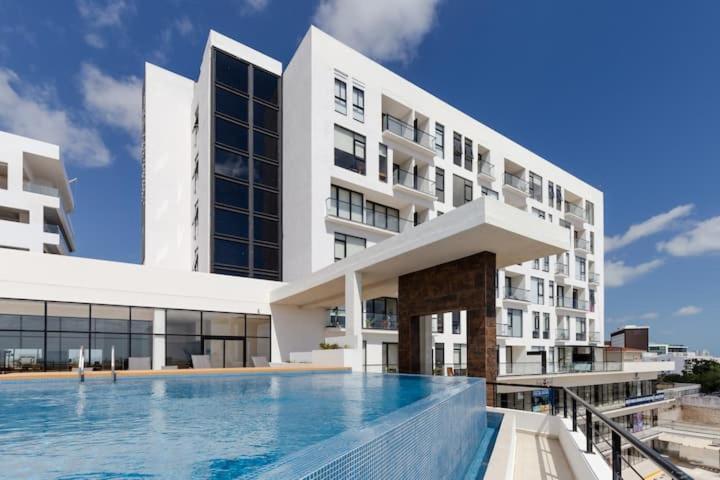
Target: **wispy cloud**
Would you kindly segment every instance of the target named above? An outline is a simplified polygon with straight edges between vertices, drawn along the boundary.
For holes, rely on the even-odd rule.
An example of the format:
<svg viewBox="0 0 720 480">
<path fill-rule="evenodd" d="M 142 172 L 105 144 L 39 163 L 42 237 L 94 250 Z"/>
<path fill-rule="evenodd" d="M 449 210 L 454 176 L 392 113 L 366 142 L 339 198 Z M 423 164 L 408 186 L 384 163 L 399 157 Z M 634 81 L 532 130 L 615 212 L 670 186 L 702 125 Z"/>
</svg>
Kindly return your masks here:
<svg viewBox="0 0 720 480">
<path fill-rule="evenodd" d="M 168 57 L 173 45 L 173 41 L 178 33 L 182 37 L 189 37 L 195 31 L 195 27 L 191 21 L 186 15 L 173 21 L 164 29 L 160 32 L 160 45 L 150 54 L 155 62 L 163 64 L 168 61 Z"/>
<path fill-rule="evenodd" d="M 696 224 L 689 232 L 678 235 L 666 242 L 660 242 L 657 246 L 658 250 L 674 256 L 694 256 L 709 253 L 716 253 L 720 252 L 720 216 L 716 216 Z"/>
<path fill-rule="evenodd" d="M 702 312 L 701 308 L 693 305 L 690 305 L 679 308 L 674 314 L 674 316 L 691 316 L 696 315 Z"/>
<path fill-rule="evenodd" d="M 134 4 L 124 0 L 109 0 L 105 1 L 95 0 L 77 0 L 76 5 L 79 13 L 83 19 L 87 21 L 90 25 L 97 28 L 108 27 L 115 27 L 120 26 L 127 15 L 135 11 Z"/>
<path fill-rule="evenodd" d="M 139 144 L 141 132 L 142 102 L 142 80 L 134 75 L 123 78 L 115 78 L 103 72 L 97 67 L 91 64 L 84 64 L 81 69 L 80 76 L 84 107 L 99 121 L 107 125 L 125 131 L 133 140 L 133 148 Z"/>
<path fill-rule="evenodd" d="M 96 129 L 82 126 L 51 94 L 52 89 L 47 86 L 33 86 L 24 81 L 12 70 L 0 69 L 0 124 L 2 128 L 17 134 L 35 138 L 61 146 L 61 154 L 66 161 L 88 167 L 107 166 L 111 161 L 111 156 L 99 133 Z"/>
<path fill-rule="evenodd" d="M 95 48 L 100 49 L 105 48 L 106 45 L 104 40 L 98 33 L 88 32 L 84 37 L 85 42 L 89 45 Z"/>
<path fill-rule="evenodd" d="M 655 259 L 648 262 L 642 263 L 635 265 L 627 265 L 622 261 L 607 261 L 605 265 L 605 287 L 617 287 L 622 286 L 658 268 L 663 264 L 663 260 L 659 259 Z"/>
<path fill-rule="evenodd" d="M 610 323 L 620 324 L 624 324 L 640 320 L 653 320 L 658 318 L 659 314 L 656 312 L 644 312 L 646 313 L 624 315 L 617 317 L 608 317 L 607 320 Z"/>
<path fill-rule="evenodd" d="M 269 4 L 269 0 L 243 0 L 242 4 L 241 13 L 245 15 L 259 12 L 264 10 Z"/>
<path fill-rule="evenodd" d="M 313 20 L 320 28 L 356 49 L 380 61 L 395 61 L 408 62 L 413 58 L 419 45 L 435 24 L 439 0 L 395 0 L 391 2 L 384 0 L 323 0 L 316 9 Z"/>
<path fill-rule="evenodd" d="M 624 247 L 642 238 L 658 233 L 671 227 L 675 221 L 690 214 L 695 205 L 689 204 L 684 204 L 676 207 L 666 212 L 654 216 L 638 224 L 631 225 L 626 232 L 620 235 L 610 236 L 605 238 L 605 251 L 608 252 Z"/>
</svg>

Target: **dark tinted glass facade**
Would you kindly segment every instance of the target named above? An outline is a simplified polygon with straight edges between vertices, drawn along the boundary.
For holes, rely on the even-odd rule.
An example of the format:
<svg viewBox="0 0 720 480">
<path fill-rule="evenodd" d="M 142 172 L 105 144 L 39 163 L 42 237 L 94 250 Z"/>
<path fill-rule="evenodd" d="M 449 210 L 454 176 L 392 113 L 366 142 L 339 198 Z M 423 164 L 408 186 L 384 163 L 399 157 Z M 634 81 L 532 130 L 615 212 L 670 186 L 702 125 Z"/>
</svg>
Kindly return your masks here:
<svg viewBox="0 0 720 480">
<path fill-rule="evenodd" d="M 214 174 L 211 271 L 216 273 L 266 279 L 281 280 L 281 138 L 281 88 L 280 77 L 216 49 L 214 53 L 214 153 L 213 164 Z"/>
</svg>

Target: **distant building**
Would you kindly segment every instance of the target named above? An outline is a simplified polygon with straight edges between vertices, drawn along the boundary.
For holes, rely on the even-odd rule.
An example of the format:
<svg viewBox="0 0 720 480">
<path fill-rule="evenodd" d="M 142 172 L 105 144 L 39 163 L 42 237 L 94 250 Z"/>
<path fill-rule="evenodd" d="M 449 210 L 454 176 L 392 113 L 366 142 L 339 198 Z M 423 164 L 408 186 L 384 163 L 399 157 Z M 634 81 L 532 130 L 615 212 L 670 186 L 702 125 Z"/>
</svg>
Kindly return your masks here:
<svg viewBox="0 0 720 480">
<path fill-rule="evenodd" d="M 612 347 L 632 349 L 644 351 L 649 351 L 649 327 L 643 326 L 627 325 L 611 333 L 611 337 L 610 344 Z"/>
</svg>

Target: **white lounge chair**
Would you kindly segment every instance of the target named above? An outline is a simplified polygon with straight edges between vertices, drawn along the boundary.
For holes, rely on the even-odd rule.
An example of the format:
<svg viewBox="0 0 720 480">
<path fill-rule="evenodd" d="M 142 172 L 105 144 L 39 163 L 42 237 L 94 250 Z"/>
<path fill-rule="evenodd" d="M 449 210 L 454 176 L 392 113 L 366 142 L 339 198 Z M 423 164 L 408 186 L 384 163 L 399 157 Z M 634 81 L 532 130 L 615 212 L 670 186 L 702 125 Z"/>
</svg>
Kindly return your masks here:
<svg viewBox="0 0 720 480">
<path fill-rule="evenodd" d="M 212 368 L 210 361 L 210 357 L 207 355 L 191 355 L 192 364 L 194 369 L 207 369 Z"/>
<path fill-rule="evenodd" d="M 263 356 L 252 356 L 251 359 L 253 363 L 254 367 L 269 367 L 270 365 L 267 359 L 267 357 Z"/>
</svg>

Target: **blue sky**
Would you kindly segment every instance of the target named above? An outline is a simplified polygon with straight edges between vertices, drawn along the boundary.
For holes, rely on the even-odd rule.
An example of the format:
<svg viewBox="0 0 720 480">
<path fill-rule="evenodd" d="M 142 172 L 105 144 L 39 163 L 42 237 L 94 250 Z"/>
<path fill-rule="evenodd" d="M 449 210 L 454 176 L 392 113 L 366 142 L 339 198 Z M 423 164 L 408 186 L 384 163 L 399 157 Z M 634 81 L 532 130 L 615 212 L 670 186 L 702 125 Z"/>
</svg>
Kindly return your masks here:
<svg viewBox="0 0 720 480">
<path fill-rule="evenodd" d="M 211 2 L 106 0 L 0 2 L 0 128 L 60 144 L 70 177 L 78 178 L 74 186 L 77 208 L 74 218 L 80 256 L 135 262 L 140 259 L 140 93 L 144 61 L 150 61 L 195 79 L 208 29 L 213 28 L 287 63 L 310 23 L 314 23 L 431 92 L 605 192 L 606 236 L 611 247 L 606 256 L 606 330 L 624 323 L 649 324 L 655 341 L 682 342 L 720 354 L 720 197 L 718 193 L 720 133 L 720 3 L 712 0 L 687 2 L 656 0 L 578 2 L 574 0 L 528 1 L 344 0 L 215 0 Z"/>
</svg>

